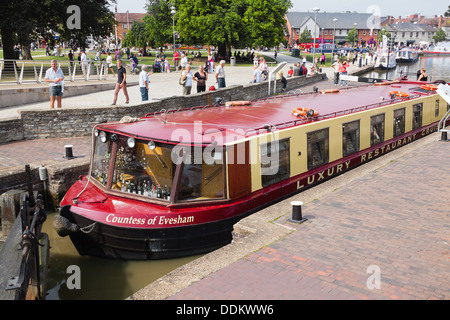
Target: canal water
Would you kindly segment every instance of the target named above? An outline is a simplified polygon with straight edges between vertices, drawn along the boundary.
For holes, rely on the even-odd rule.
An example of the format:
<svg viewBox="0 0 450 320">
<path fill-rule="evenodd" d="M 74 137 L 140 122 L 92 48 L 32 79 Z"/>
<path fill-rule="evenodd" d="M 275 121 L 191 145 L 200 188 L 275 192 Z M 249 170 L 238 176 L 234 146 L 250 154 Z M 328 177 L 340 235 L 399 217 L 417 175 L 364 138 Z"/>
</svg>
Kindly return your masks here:
<svg viewBox="0 0 450 320">
<path fill-rule="evenodd" d="M 402 76 L 407 75 L 409 80 L 416 80 L 416 74 L 418 70 L 425 68 L 428 75 L 428 80 L 430 81 L 443 80 L 450 83 L 450 57 L 436 56 L 421 56 L 417 62 L 412 64 L 397 64 L 396 68 L 388 71 L 374 70 L 360 76 L 367 77 L 392 80 L 398 78 Z"/>
<path fill-rule="evenodd" d="M 142 288 L 175 269 L 187 263 L 196 259 L 201 256 L 194 256 L 185 258 L 149 261 L 123 261 L 97 258 L 79 255 L 68 236 L 63 238 L 58 236 L 53 227 L 54 214 L 49 214 L 41 231 L 48 234 L 51 248 L 49 264 L 50 266 L 47 285 L 48 291 L 47 300 L 120 300 L 125 299 Z M 81 289 L 69 289 L 72 285 L 67 286 L 67 282 L 73 283 L 70 277 L 75 273 L 67 268 L 71 266 L 79 266 Z"/>
</svg>

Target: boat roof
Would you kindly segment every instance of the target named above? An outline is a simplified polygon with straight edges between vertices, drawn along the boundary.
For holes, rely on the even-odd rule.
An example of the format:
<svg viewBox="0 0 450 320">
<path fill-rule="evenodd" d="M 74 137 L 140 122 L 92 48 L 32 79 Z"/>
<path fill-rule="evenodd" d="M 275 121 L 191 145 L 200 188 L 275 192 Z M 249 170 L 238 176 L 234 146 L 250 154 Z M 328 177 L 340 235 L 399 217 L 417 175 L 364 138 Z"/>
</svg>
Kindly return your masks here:
<svg viewBox="0 0 450 320">
<path fill-rule="evenodd" d="M 198 107 L 182 110 L 175 110 L 161 113 L 149 114 L 135 122 L 127 123 L 105 123 L 97 125 L 97 128 L 137 138 L 175 144 L 209 145 L 214 141 L 220 146 L 258 134 L 271 132 L 281 129 L 306 124 L 365 110 L 384 106 L 404 100 L 417 98 L 423 95 L 435 93 L 420 88 L 424 83 L 405 81 L 397 81 L 382 85 L 365 85 L 357 87 L 336 87 L 340 88 L 338 93 L 321 93 L 321 91 L 303 94 L 278 96 L 252 101 L 250 105 L 228 107 L 223 104 L 219 106 Z M 319 116 L 311 118 L 293 116 L 293 109 L 299 107 L 312 109 L 318 112 Z M 409 97 L 391 99 L 389 92 L 398 91 L 408 93 Z"/>
</svg>

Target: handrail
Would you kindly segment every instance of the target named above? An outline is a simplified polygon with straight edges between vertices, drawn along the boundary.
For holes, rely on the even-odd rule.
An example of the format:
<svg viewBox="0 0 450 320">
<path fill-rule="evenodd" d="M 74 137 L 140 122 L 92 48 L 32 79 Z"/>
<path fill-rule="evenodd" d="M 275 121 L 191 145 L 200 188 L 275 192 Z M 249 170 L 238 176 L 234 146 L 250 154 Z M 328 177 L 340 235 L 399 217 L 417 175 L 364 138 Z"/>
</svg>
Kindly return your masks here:
<svg viewBox="0 0 450 320">
<path fill-rule="evenodd" d="M 29 82 L 42 83 L 47 69 L 51 67 L 51 60 L 22 60 L 0 59 L 0 84 L 14 83 L 21 84 L 25 82 Z M 65 75 L 65 80 L 68 80 L 72 82 L 79 80 L 83 80 L 87 81 L 92 80 L 103 80 L 107 79 L 107 70 L 105 62 L 99 62 L 88 60 L 88 62 L 85 66 L 81 65 L 79 61 L 58 61 L 58 67 L 62 70 Z"/>
<path fill-rule="evenodd" d="M 448 84 L 444 85 L 445 84 L 439 84 L 437 89 L 436 91 L 450 106 L 450 87 Z M 450 109 L 448 109 L 446 113 L 440 121 L 438 125 L 437 131 L 439 132 L 445 129 L 445 128 L 447 121 L 450 117 Z M 442 125 L 442 130 L 441 128 Z"/>
</svg>

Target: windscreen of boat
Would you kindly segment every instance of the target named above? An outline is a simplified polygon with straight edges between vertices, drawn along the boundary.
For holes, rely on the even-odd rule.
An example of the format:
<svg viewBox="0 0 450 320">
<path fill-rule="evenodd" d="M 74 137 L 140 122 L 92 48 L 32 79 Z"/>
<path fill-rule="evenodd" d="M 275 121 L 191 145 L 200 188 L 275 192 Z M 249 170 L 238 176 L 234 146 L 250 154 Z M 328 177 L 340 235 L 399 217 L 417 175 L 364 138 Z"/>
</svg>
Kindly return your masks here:
<svg viewBox="0 0 450 320">
<path fill-rule="evenodd" d="M 171 158 L 171 153 L 173 145 L 158 143 L 146 140 L 141 140 L 124 136 L 119 136 L 117 143 L 117 152 L 115 157 L 114 172 L 111 188 L 114 190 L 155 198 L 162 200 L 169 200 L 172 189 L 172 185 L 176 167 Z"/>
<path fill-rule="evenodd" d="M 116 191 L 169 201 L 172 193 L 177 191 L 173 189 L 177 166 L 181 161 L 178 156 L 176 145 L 160 143 L 151 141 L 116 135 L 116 142 L 112 142 L 109 134 L 102 133 L 95 140 L 92 176 L 106 186 L 108 185 L 108 172 L 113 172 L 112 180 L 110 181 L 111 189 Z M 222 159 L 222 152 L 205 152 L 205 147 L 195 151 L 191 148 L 183 148 L 184 152 L 181 169 L 179 176 L 180 180 L 178 194 L 174 199 L 178 202 L 216 199 L 224 197 L 224 167 Z M 110 171 L 111 154 L 112 150 L 117 150 L 112 160 L 114 169 Z M 111 147 L 117 142 L 117 148 Z"/>
<path fill-rule="evenodd" d="M 222 159 L 223 155 L 221 151 L 212 151 L 205 148 L 185 148 L 184 150 L 183 163 L 184 161 L 183 170 L 181 175 L 180 188 L 178 198 L 179 201 L 205 200 L 223 198 L 224 196 L 224 180 L 223 175 L 224 169 Z"/>
<path fill-rule="evenodd" d="M 95 141 L 94 152 L 92 162 L 92 167 L 91 176 L 97 180 L 101 183 L 106 186 L 107 182 L 111 156 L 112 145 L 112 141 L 108 137 L 106 133 L 102 132 L 95 136 Z"/>
</svg>

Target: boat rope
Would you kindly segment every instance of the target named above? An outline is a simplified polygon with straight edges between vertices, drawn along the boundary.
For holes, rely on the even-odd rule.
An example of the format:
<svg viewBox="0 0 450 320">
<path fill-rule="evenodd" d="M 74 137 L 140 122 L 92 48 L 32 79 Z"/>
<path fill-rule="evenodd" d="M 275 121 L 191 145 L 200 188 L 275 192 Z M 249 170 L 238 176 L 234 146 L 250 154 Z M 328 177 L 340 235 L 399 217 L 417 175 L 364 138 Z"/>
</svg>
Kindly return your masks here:
<svg viewBox="0 0 450 320">
<path fill-rule="evenodd" d="M 80 228 L 80 232 L 81 231 L 86 234 L 87 234 L 93 231 L 94 228 L 97 223 L 98 222 L 95 222 L 91 224 L 82 228 Z"/>
</svg>

